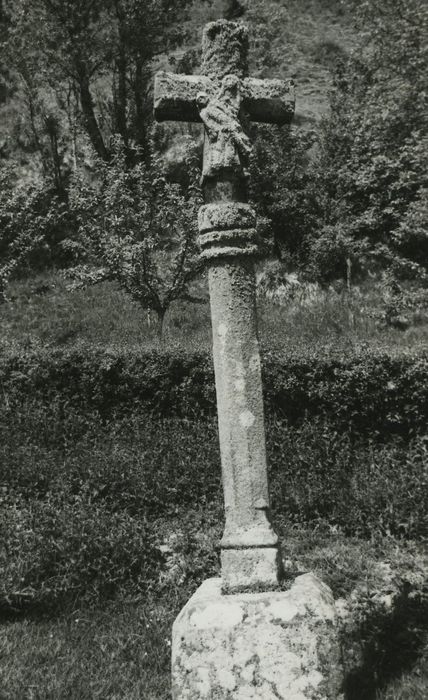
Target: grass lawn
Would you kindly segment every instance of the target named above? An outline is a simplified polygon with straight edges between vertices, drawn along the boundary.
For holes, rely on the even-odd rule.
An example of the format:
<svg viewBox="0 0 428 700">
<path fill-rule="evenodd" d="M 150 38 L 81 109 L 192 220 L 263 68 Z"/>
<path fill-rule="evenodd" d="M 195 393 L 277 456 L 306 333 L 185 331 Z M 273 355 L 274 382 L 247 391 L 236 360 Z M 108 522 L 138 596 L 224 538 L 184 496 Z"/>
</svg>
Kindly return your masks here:
<svg viewBox="0 0 428 700">
<path fill-rule="evenodd" d="M 21 347 L 71 345 L 78 342 L 85 342 L 93 345 L 159 347 L 155 317 L 151 316 L 112 283 L 104 283 L 85 290 L 67 291 L 67 283 L 60 274 L 50 274 L 14 283 L 9 290 L 10 303 L 0 306 L 0 347 L 14 345 Z M 378 320 L 381 305 L 380 292 L 375 286 L 356 290 L 350 295 L 329 290 L 300 297 L 283 306 L 261 299 L 258 304 L 259 332 L 261 344 L 270 349 L 319 346 L 346 347 L 360 345 L 379 346 L 387 348 L 409 348 L 426 347 L 428 340 L 428 314 L 420 316 L 406 331 L 384 326 Z M 206 283 L 203 278 L 195 287 L 194 293 L 203 303 L 175 302 L 166 316 L 163 342 L 166 347 L 177 346 L 190 350 L 210 349 L 211 345 L 210 316 Z"/>
<path fill-rule="evenodd" d="M 64 699 L 87 700 L 95 698 L 122 698 L 155 700 L 168 697 L 169 675 L 169 646 L 170 628 L 173 612 L 171 602 L 132 600 L 119 600 L 98 610 L 77 610 L 67 616 L 50 619 L 7 621 L 2 624 L 2 638 L 0 644 L 1 663 L 0 678 L 2 700 L 55 700 Z"/>
<path fill-rule="evenodd" d="M 167 591 L 157 595 L 155 590 L 148 596 L 130 598 L 123 595 L 95 609 L 78 609 L 53 619 L 7 619 L 3 621 L 0 645 L 0 683 L 2 700 L 61 700 L 124 699 L 165 700 L 169 699 L 170 633 L 173 620 L 197 583 L 181 582 L 179 577 L 169 583 Z M 428 601 L 399 592 L 394 581 L 421 577 L 422 548 L 413 543 L 399 545 L 393 540 L 381 540 L 371 543 L 332 534 L 321 534 L 307 528 L 289 532 L 285 543 L 290 555 L 305 569 L 316 570 L 333 588 L 343 615 L 341 626 L 345 662 L 348 673 L 346 700 L 425 700 L 428 692 Z M 392 589 L 398 601 L 389 609 Z"/>
</svg>

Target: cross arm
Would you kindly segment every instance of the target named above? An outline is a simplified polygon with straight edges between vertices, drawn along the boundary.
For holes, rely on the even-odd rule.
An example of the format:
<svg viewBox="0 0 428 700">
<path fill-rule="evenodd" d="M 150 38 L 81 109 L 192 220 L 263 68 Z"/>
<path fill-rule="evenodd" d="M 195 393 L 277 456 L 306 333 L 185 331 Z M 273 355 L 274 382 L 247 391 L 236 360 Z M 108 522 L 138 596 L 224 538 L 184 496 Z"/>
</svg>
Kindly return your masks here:
<svg viewBox="0 0 428 700">
<path fill-rule="evenodd" d="M 277 79 L 266 80 L 268 79 L 245 78 L 243 82 L 243 106 L 252 121 L 276 124 L 280 125 L 290 123 L 294 115 L 295 105 L 294 84 L 292 80 L 288 81 Z"/>
<path fill-rule="evenodd" d="M 204 92 L 210 95 L 215 93 L 214 85 L 209 77 L 198 75 L 186 75 L 163 72 L 158 72 L 155 77 L 154 92 L 154 113 L 157 121 L 178 121 L 201 122 L 196 100 L 199 93 Z M 276 124 L 280 125 L 290 123 L 293 117 L 295 108 L 294 85 L 293 81 L 260 79 L 247 77 L 243 79 L 242 90 L 243 108 L 252 121 Z"/>
<path fill-rule="evenodd" d="M 177 121 L 199 122 L 201 121 L 196 101 L 197 95 L 202 92 L 210 92 L 211 86 L 211 82 L 209 78 L 198 75 L 186 75 L 163 72 L 158 72 L 155 77 L 154 90 L 154 112 L 155 116 L 158 121 L 164 121 L 168 120 Z"/>
</svg>

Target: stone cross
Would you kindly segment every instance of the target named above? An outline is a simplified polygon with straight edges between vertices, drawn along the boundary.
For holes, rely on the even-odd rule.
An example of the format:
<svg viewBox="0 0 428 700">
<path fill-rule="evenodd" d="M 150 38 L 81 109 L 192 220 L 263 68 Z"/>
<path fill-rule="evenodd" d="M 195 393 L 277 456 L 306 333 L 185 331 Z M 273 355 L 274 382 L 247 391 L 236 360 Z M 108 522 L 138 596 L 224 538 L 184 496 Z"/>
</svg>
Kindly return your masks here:
<svg viewBox="0 0 428 700">
<path fill-rule="evenodd" d="M 275 124 L 289 124 L 294 114 L 293 82 L 278 80 L 263 80 L 248 77 L 248 33 L 243 24 L 219 20 L 205 26 L 202 44 L 202 74 L 187 76 L 160 72 L 155 80 L 155 119 L 202 122 L 205 128 L 202 181 L 205 203 L 199 211 L 199 240 L 202 257 L 207 260 L 213 335 L 213 348 L 225 508 L 225 528 L 221 544 L 222 581 L 224 591 L 275 587 L 280 573 L 278 539 L 270 523 L 260 356 L 257 331 L 254 262 L 259 253 L 255 211 L 247 202 L 248 164 L 251 153 L 251 143 L 247 132 L 249 120 Z"/>
</svg>

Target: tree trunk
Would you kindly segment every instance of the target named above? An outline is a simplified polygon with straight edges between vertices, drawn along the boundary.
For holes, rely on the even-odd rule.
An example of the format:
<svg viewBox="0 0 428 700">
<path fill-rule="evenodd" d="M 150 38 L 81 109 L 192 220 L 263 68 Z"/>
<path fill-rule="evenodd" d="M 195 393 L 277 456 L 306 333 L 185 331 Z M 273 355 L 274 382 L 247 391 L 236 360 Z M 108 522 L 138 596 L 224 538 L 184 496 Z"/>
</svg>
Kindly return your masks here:
<svg viewBox="0 0 428 700">
<path fill-rule="evenodd" d="M 126 149 L 128 145 L 127 107 L 127 66 L 126 43 L 125 17 L 120 3 L 116 3 L 116 14 L 118 21 L 118 30 L 119 34 L 118 41 L 118 54 L 115 62 L 117 71 L 117 88 L 115 98 L 115 128 L 122 137 Z"/>
<path fill-rule="evenodd" d="M 5 303 L 7 302 L 6 289 L 6 281 L 0 273 L 0 305 Z"/>
<path fill-rule="evenodd" d="M 346 258 L 347 274 L 347 280 L 348 302 L 348 320 L 349 326 L 353 331 L 356 328 L 355 315 L 351 307 L 350 308 L 351 299 L 349 295 L 351 294 L 352 276 L 352 261 L 350 257 Z"/>
<path fill-rule="evenodd" d="M 134 93 L 136 112 L 136 140 L 143 152 L 143 159 L 148 162 L 149 156 L 148 136 L 146 124 L 144 105 L 144 99 L 143 95 L 144 91 L 144 73 L 143 69 L 144 63 L 142 58 L 138 57 L 136 60 L 135 71 L 135 78 Z"/>
<path fill-rule="evenodd" d="M 350 257 L 349 256 L 346 260 L 347 274 L 347 286 L 348 292 L 351 292 L 352 278 L 352 262 Z"/>
<path fill-rule="evenodd" d="M 36 123 L 36 108 L 35 108 L 33 91 L 25 76 L 21 74 L 25 85 L 25 89 L 24 93 L 27 100 L 31 129 L 35 145 L 40 155 L 44 175 L 48 174 L 49 170 L 44 150 L 38 134 Z"/>
<path fill-rule="evenodd" d="M 126 116 L 127 112 L 127 100 L 126 77 L 126 58 L 121 48 L 120 54 L 116 62 L 117 74 L 117 86 L 115 98 L 115 129 L 122 137 L 125 147 L 128 145 L 128 139 L 127 120 Z"/>
<path fill-rule="evenodd" d="M 158 325 L 157 330 L 158 340 L 161 345 L 163 341 L 164 320 L 165 320 L 166 309 L 161 309 L 163 310 L 157 310 L 157 315 Z"/>
<path fill-rule="evenodd" d="M 62 170 L 61 171 L 62 160 L 59 152 L 58 143 L 58 139 L 56 134 L 51 134 L 50 136 L 52 157 L 53 158 L 55 187 L 58 194 L 63 195 L 65 194 L 65 189 L 63 185 Z"/>
<path fill-rule="evenodd" d="M 104 160 L 108 162 L 110 155 L 104 143 L 103 139 L 95 114 L 92 96 L 90 90 L 89 80 L 84 69 L 79 69 L 79 89 L 81 105 L 85 123 L 86 130 L 96 153 Z"/>
<path fill-rule="evenodd" d="M 77 134 L 78 94 L 74 81 L 69 81 L 65 106 L 69 128 L 71 136 L 72 155 L 73 161 L 73 172 L 76 173 L 78 160 Z"/>
</svg>

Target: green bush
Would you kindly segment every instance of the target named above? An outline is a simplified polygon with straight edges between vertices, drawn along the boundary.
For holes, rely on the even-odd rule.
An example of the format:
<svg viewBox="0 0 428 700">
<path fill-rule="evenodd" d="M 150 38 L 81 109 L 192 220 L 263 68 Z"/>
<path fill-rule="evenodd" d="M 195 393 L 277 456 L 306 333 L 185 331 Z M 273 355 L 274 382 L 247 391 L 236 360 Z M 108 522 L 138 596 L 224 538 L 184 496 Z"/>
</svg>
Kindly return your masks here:
<svg viewBox="0 0 428 700">
<path fill-rule="evenodd" d="M 270 354 L 266 356 L 264 378 L 266 403 L 269 411 L 294 423 L 304 417 L 324 416 L 342 428 L 348 426 L 371 435 L 394 433 L 411 434 L 426 429 L 428 414 L 428 354 L 397 354 L 366 351 L 358 353 L 350 351 L 349 355 L 327 353 L 303 357 L 285 358 Z"/>
<path fill-rule="evenodd" d="M 65 412 L 72 410 L 96 413 L 104 420 L 138 411 L 142 411 L 165 417 L 212 417 L 216 411 L 212 362 L 208 353 L 118 351 L 97 349 L 82 346 L 72 349 L 50 349 L 19 353 L 5 353 L 0 358 L 1 411 L 13 415 L 20 403 L 30 395 L 48 406 L 57 401 Z M 365 351 L 350 350 L 348 356 L 325 351 L 281 355 L 268 352 L 263 356 L 265 403 L 267 415 L 281 417 L 293 425 L 311 417 L 325 417 L 343 428 L 350 426 L 355 430 L 386 434 L 396 433 L 407 435 L 426 429 L 428 414 L 428 353 Z"/>
</svg>

